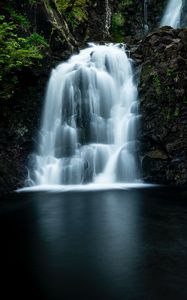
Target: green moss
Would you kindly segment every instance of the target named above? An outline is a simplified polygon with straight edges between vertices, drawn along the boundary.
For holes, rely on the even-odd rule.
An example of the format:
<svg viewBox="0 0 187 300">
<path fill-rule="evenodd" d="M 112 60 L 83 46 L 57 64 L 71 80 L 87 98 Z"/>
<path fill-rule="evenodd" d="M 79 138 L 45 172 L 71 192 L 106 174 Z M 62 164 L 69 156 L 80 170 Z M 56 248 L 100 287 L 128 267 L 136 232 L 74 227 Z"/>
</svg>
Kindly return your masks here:
<svg viewBox="0 0 187 300">
<path fill-rule="evenodd" d="M 88 19 L 88 7 L 90 3 L 90 0 L 77 0 L 73 1 L 69 0 L 57 0 L 56 3 L 58 10 L 62 13 L 73 28 L 75 28 L 79 25 L 84 22 Z"/>
<path fill-rule="evenodd" d="M 152 65 L 148 64 L 147 64 L 143 66 L 143 69 L 141 73 L 141 77 L 143 82 L 147 81 L 148 78 L 150 78 L 150 74 L 151 74 L 153 68 Z"/>
<path fill-rule="evenodd" d="M 167 122 L 170 121 L 174 120 L 172 119 L 175 118 L 179 117 L 180 113 L 180 111 L 179 107 L 174 108 L 176 109 L 172 108 L 174 109 L 168 108 L 168 109 L 164 111 L 165 117 Z"/>
<path fill-rule="evenodd" d="M 123 27 L 125 22 L 124 15 L 123 17 L 122 13 L 118 12 L 118 13 L 113 14 L 112 19 L 112 30 L 113 36 L 116 42 L 122 42 L 124 40 Z"/>
<path fill-rule="evenodd" d="M 169 120 L 170 122 L 173 116 L 173 114 L 172 109 L 167 107 L 168 108 L 163 108 L 163 113 L 164 111 L 165 118 L 168 123 Z"/>
<path fill-rule="evenodd" d="M 126 21 L 124 14 L 127 8 L 127 7 L 132 5 L 134 1 L 132 0 L 120 0 L 116 2 L 118 2 L 116 11 L 113 13 L 112 18 L 112 27 L 111 29 L 113 38 L 115 42 L 123 42 L 124 40 L 124 28 Z"/>
<path fill-rule="evenodd" d="M 161 84 L 158 74 L 156 74 L 152 76 L 152 81 L 157 95 L 160 96 L 161 92 Z"/>
<path fill-rule="evenodd" d="M 36 4 L 37 2 L 37 0 L 28 0 L 29 4 L 32 5 Z"/>
<path fill-rule="evenodd" d="M 176 107 L 174 114 L 175 117 L 178 117 L 180 113 L 179 107 Z"/>
<path fill-rule="evenodd" d="M 171 69 L 172 68 L 167 68 L 166 71 L 167 78 L 168 77 L 174 78 L 176 75 L 176 74 L 175 70 Z"/>
<path fill-rule="evenodd" d="M 133 4 L 134 1 L 132 0 L 123 0 L 119 1 L 120 3 L 119 4 L 121 8 L 127 7 Z"/>
<path fill-rule="evenodd" d="M 115 13 L 113 16 L 113 25 L 117 27 L 120 27 L 124 25 L 124 20 L 125 22 L 124 18 L 122 14 L 118 12 L 119 13 Z"/>
</svg>

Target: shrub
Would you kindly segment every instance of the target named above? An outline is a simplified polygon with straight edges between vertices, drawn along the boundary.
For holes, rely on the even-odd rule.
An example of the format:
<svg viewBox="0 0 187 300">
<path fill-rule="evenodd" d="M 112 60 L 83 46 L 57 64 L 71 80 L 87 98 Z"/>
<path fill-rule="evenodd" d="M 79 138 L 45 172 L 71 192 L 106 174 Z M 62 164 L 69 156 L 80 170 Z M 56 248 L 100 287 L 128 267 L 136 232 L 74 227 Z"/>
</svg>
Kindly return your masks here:
<svg viewBox="0 0 187 300">
<path fill-rule="evenodd" d="M 18 31 L 18 25 L 11 21 L 6 21 L 5 16 L 1 15 L 0 18 L 0 85 L 1 83 L 0 96 L 1 98 L 6 99 L 11 98 L 15 90 L 16 85 L 18 81 L 17 73 L 23 68 L 31 66 L 34 63 L 36 63 L 43 58 L 43 52 L 47 45 L 47 44 L 43 37 L 35 33 L 32 34 L 26 37 L 19 37 L 17 33 Z"/>
</svg>

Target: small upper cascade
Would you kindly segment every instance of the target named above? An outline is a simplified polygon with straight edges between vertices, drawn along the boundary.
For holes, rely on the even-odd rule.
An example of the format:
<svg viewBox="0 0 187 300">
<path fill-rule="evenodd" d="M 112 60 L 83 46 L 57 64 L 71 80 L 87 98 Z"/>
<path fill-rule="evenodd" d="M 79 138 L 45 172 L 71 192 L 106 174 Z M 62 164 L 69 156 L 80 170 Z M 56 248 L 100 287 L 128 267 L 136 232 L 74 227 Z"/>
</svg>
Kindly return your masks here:
<svg viewBox="0 0 187 300">
<path fill-rule="evenodd" d="M 169 0 L 168 4 L 165 11 L 163 18 L 162 18 L 160 26 L 170 26 L 174 28 L 176 28 L 180 27 L 180 23 L 182 8 L 182 4 L 183 6 L 182 0 Z"/>
<path fill-rule="evenodd" d="M 99 45 L 91 44 L 89 48 L 80 51 L 80 53 L 71 57 L 68 62 L 60 64 L 52 73 L 48 85 L 43 116 L 43 120 L 39 136 L 39 147 L 38 152 L 35 156 L 35 166 L 34 171 L 30 172 L 31 185 L 49 185 L 53 184 L 62 185 L 93 183 L 97 184 L 123 182 L 136 182 L 139 178 L 137 165 L 136 148 L 136 128 L 139 120 L 137 96 L 137 87 L 134 82 L 131 61 L 127 56 L 124 49 L 121 45 Z"/>
<path fill-rule="evenodd" d="M 144 0 L 144 26 L 143 31 L 144 29 L 144 34 L 147 34 L 149 30 L 148 21 L 148 0 Z"/>
<path fill-rule="evenodd" d="M 187 28 L 187 2 L 186 0 L 182 0 L 183 4 L 182 6 L 181 17 L 180 23 L 181 27 L 186 28 Z"/>
</svg>

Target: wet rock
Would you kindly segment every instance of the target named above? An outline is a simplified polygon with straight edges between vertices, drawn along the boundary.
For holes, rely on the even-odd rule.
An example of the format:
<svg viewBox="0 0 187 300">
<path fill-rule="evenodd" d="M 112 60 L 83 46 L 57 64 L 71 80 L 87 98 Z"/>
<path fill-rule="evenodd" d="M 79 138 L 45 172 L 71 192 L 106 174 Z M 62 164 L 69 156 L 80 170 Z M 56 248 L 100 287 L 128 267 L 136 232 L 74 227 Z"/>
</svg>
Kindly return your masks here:
<svg viewBox="0 0 187 300">
<path fill-rule="evenodd" d="M 186 52 L 187 46 L 187 29 L 179 29 L 175 30 L 169 27 L 164 27 L 148 35 L 145 39 L 140 42 L 139 46 L 133 55 L 142 57 L 141 71 L 139 87 L 140 99 L 140 109 L 142 116 L 142 127 L 139 133 L 141 137 L 141 142 L 142 172 L 145 181 L 160 183 L 179 184 L 187 184 L 187 66 L 187 56 Z"/>
<path fill-rule="evenodd" d="M 147 153 L 146 152 L 146 156 L 150 157 L 148 158 L 157 159 L 165 160 L 169 157 L 164 152 L 158 149 L 156 150 L 151 151 Z"/>
</svg>

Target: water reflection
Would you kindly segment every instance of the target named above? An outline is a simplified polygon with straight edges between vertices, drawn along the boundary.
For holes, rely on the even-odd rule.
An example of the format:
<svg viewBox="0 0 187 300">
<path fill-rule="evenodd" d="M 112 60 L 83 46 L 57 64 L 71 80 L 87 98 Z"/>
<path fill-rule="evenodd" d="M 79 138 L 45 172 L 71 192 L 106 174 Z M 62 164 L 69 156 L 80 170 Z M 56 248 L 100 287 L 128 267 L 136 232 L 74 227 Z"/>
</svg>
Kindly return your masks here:
<svg viewBox="0 0 187 300">
<path fill-rule="evenodd" d="M 131 277 L 131 287 L 134 283 L 133 278 L 135 278 L 134 273 L 137 268 L 137 261 L 139 245 L 139 235 L 137 221 L 139 206 L 135 194 L 127 192 L 118 192 L 116 198 L 116 192 L 105 192 L 101 193 L 83 193 L 79 195 L 73 193 L 69 195 L 59 194 L 53 195 L 43 201 L 35 202 L 36 208 L 38 231 L 42 251 L 41 255 L 40 266 L 46 273 L 46 263 L 48 267 L 48 274 L 45 278 L 45 285 L 51 294 L 59 290 L 59 287 L 62 283 L 61 279 L 66 274 L 71 280 L 74 278 L 79 281 L 86 280 L 88 285 L 92 285 L 94 280 L 100 279 L 100 284 L 106 286 L 112 284 L 112 288 L 110 287 L 110 293 L 120 288 L 122 284 L 125 291 L 128 288 L 129 276 Z"/>
<path fill-rule="evenodd" d="M 116 300 L 137 300 L 141 299 L 154 300 L 178 299 L 183 300 L 187 299 L 186 285 L 187 281 L 187 260 L 186 256 L 187 244 L 186 234 L 187 230 L 187 213 L 186 192 L 181 194 L 178 190 L 153 189 L 144 190 L 114 191 L 92 192 L 46 193 L 32 193 L 16 195 L 17 201 L 0 212 L 1 247 L 0 251 L 2 263 L 1 267 L 4 283 L 0 286 L 7 292 L 7 299 L 12 299 L 10 292 L 14 291 L 14 295 L 19 295 L 19 299 L 64 300 L 73 299 Z M 9 289 L 9 285 L 15 288 Z"/>
<path fill-rule="evenodd" d="M 128 269 L 128 277 L 130 275 L 129 271 L 133 269 L 133 265 L 136 258 L 136 253 L 139 246 L 139 234 L 137 224 L 138 210 L 138 206 L 135 199 L 130 198 L 128 193 L 123 193 L 116 200 L 116 194 L 108 194 L 107 198 L 103 199 L 102 204 L 102 210 L 99 216 L 100 222 L 96 222 L 96 229 L 98 240 L 96 246 L 97 255 L 100 259 L 97 265 L 100 272 L 104 273 L 108 280 L 112 280 L 114 285 L 118 286 L 120 282 L 119 278 L 123 277 Z M 99 218 L 97 213 L 95 216 L 95 221 Z M 125 281 L 124 284 L 124 289 L 125 287 Z"/>
</svg>

